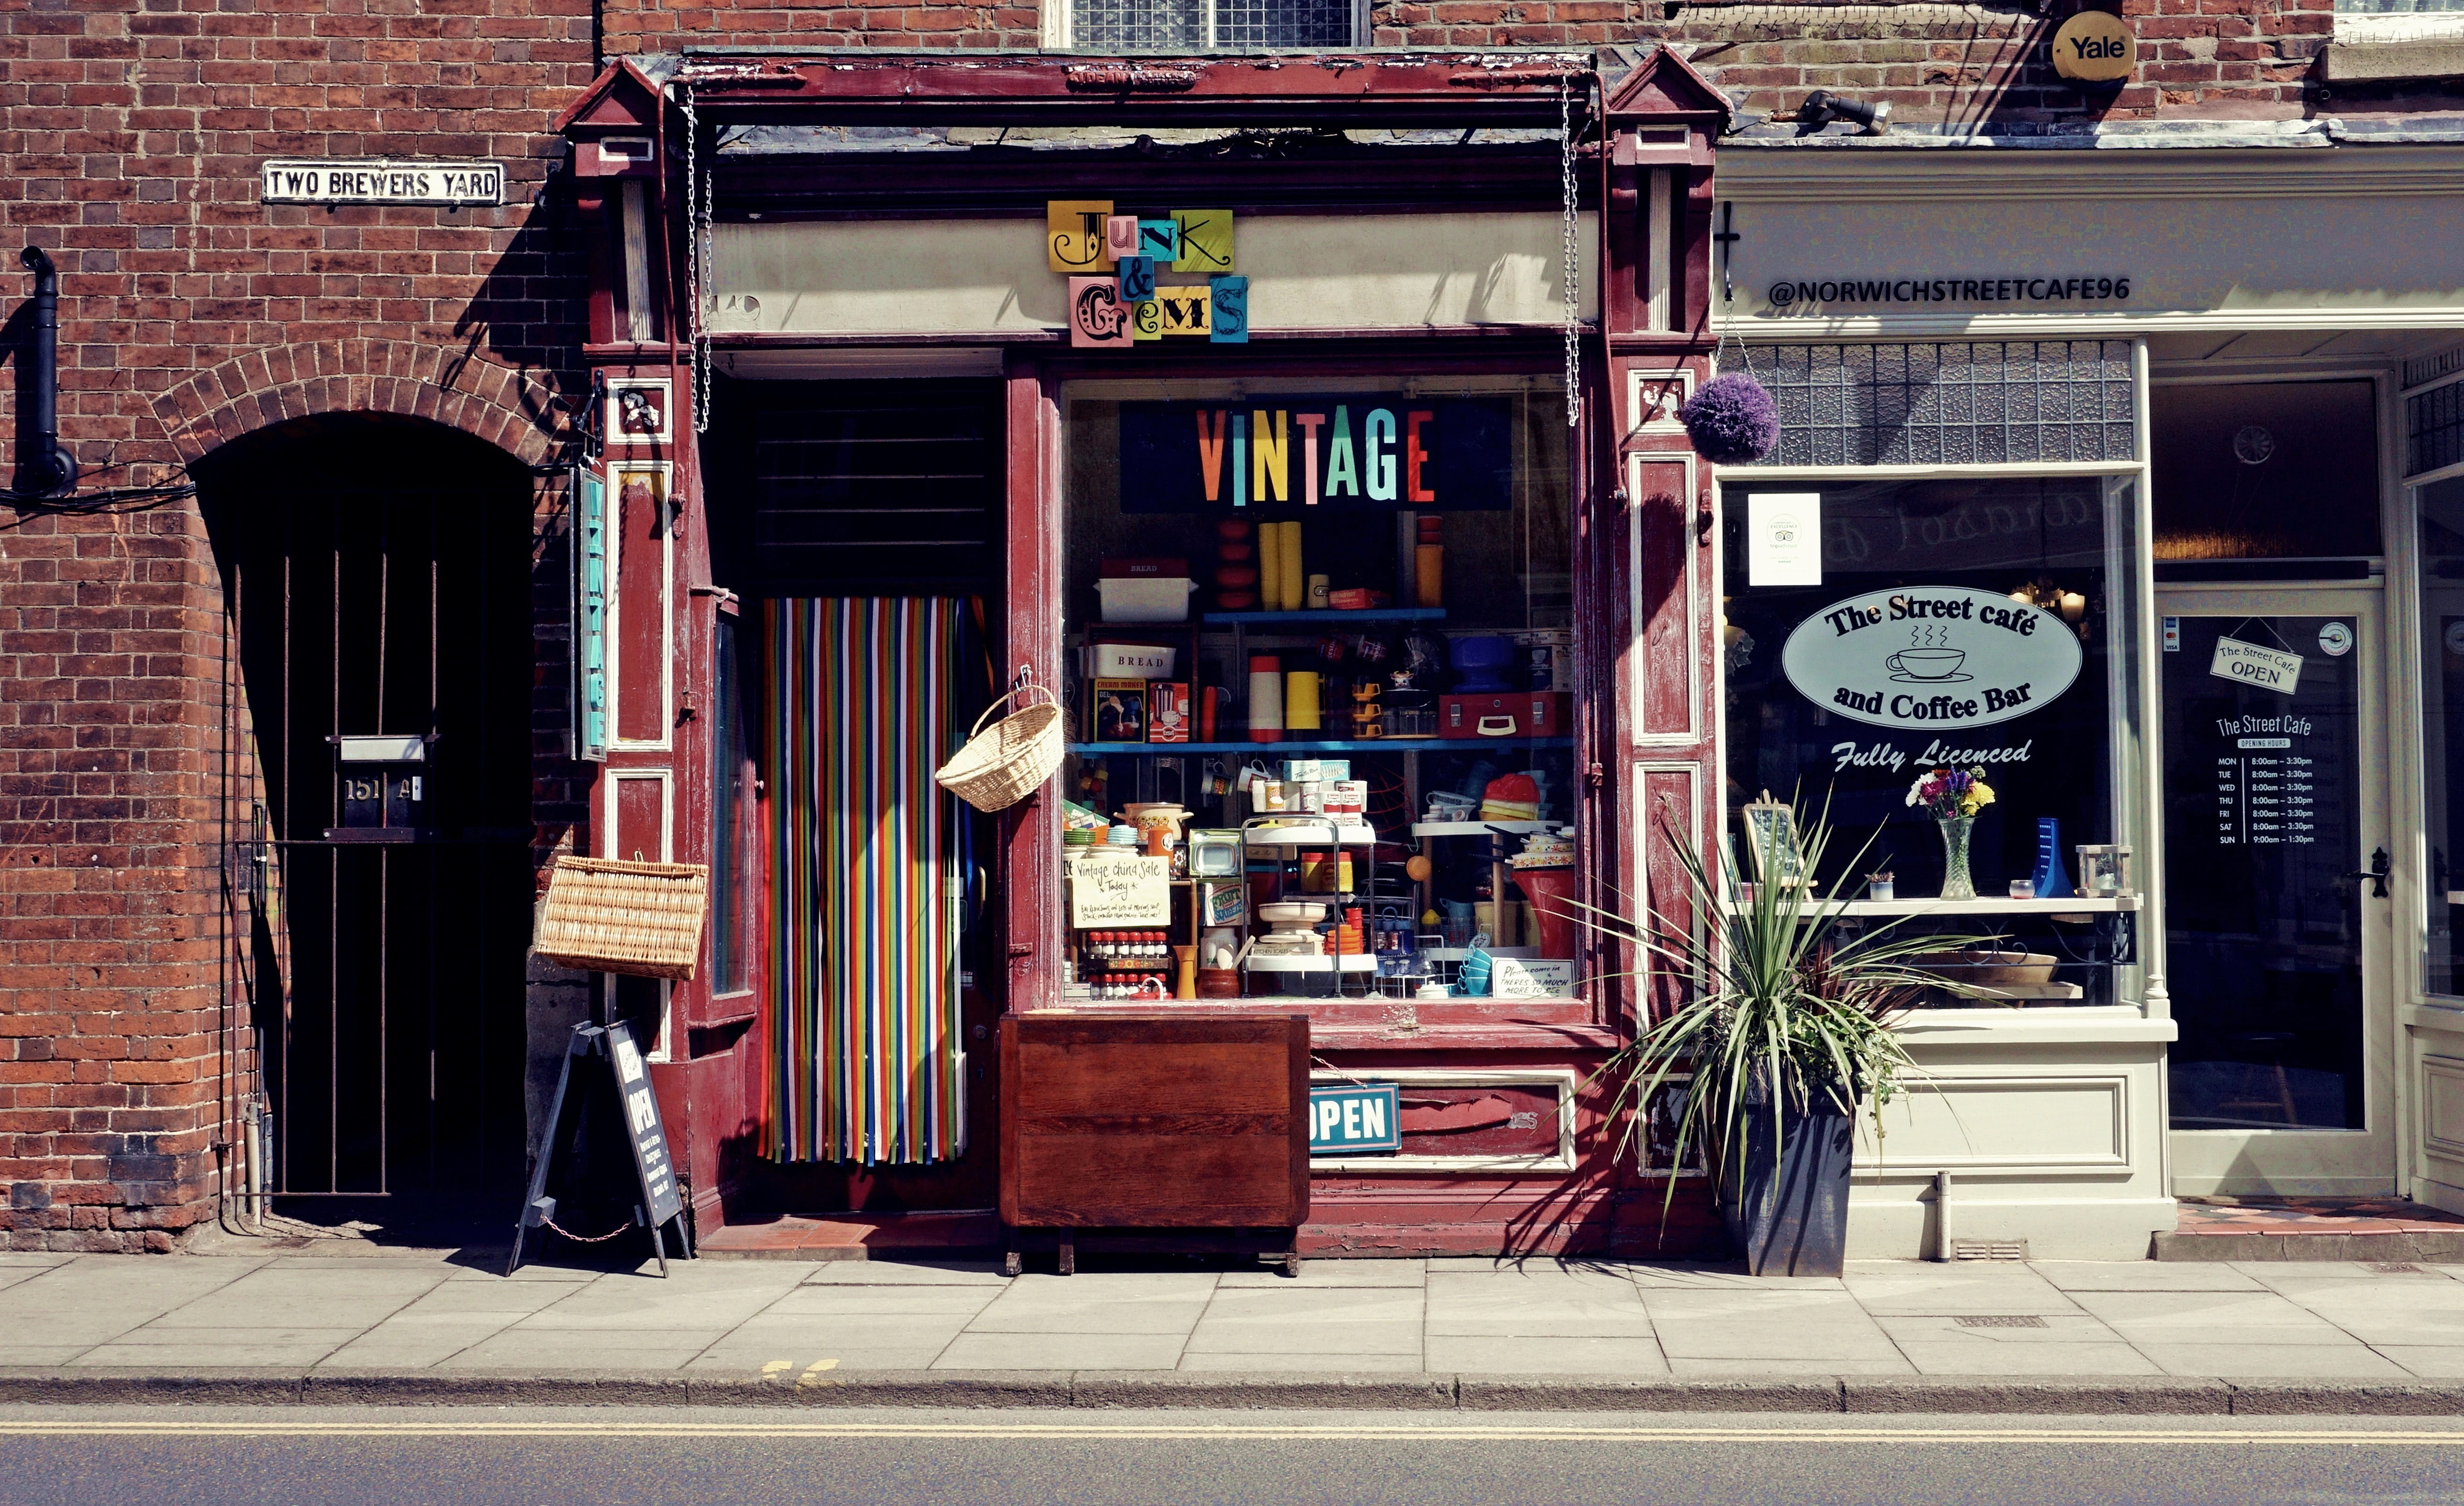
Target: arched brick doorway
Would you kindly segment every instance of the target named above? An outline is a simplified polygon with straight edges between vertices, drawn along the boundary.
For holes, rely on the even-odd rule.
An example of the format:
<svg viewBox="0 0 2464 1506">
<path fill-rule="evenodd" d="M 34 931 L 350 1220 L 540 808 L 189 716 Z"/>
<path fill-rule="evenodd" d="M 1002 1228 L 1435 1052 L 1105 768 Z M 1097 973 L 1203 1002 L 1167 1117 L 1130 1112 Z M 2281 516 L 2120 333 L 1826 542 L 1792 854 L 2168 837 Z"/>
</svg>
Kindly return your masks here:
<svg viewBox="0 0 2464 1506">
<path fill-rule="evenodd" d="M 226 1072 L 238 1133 L 258 1152 L 256 1177 L 273 1194 L 384 1194 L 397 1201 L 361 1215 L 392 1228 L 421 1222 L 420 1202 L 469 1207 L 473 1191 L 503 1191 L 486 1206 L 510 1209 L 523 1171 L 524 959 L 530 918 L 532 475 L 498 447 L 427 419 L 352 411 L 292 419 L 223 444 L 193 466 L 228 614 L 220 704 L 234 927 L 226 961 L 233 1026 Z"/>
</svg>

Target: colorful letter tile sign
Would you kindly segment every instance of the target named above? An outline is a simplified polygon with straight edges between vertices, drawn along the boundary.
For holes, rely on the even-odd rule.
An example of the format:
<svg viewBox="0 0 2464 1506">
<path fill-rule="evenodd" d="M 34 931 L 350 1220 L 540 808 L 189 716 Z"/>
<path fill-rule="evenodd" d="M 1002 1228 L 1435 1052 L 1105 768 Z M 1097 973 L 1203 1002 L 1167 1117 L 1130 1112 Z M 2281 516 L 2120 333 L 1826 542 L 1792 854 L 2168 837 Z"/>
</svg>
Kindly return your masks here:
<svg viewBox="0 0 2464 1506">
<path fill-rule="evenodd" d="M 1117 279 L 1104 277 L 1074 277 L 1069 279 L 1069 312 L 1072 347 L 1088 348 L 1125 347 L 1133 343 L 1129 304 L 1120 300 Z"/>
<path fill-rule="evenodd" d="M 1175 210 L 1171 214 L 1179 227 L 1179 255 L 1172 265 L 1174 271 L 1202 273 L 1211 275 L 1234 272 L 1234 214 L 1228 210 Z"/>
<path fill-rule="evenodd" d="M 1057 273 L 1076 273 L 1112 270 L 1112 262 L 1107 253 L 1108 230 L 1112 209 L 1111 201 L 1047 201 L 1046 240 L 1049 269 Z"/>
<path fill-rule="evenodd" d="M 1243 343 L 1248 340 L 1248 277 L 1234 275 L 1234 213 L 1223 210 L 1174 210 L 1161 218 L 1116 212 L 1111 200 L 1047 200 L 1045 234 L 1048 265 L 1053 272 L 1069 274 L 1068 317 L 1073 347 L 1114 348 L 1171 336 L 1204 338 L 1216 343 Z M 1158 273 L 1203 274 L 1205 282 L 1161 283 Z"/>
</svg>

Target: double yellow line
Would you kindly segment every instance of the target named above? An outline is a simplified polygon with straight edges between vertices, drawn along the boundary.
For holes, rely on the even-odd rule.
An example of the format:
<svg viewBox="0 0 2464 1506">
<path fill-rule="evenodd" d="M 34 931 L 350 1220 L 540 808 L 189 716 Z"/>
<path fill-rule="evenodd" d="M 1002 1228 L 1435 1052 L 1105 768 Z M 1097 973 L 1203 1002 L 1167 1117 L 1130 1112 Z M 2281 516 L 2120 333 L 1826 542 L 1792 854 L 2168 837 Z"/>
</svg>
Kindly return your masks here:
<svg viewBox="0 0 2464 1506">
<path fill-rule="evenodd" d="M 1043 1423 L 622 1421 L 372 1419 L 354 1421 L 199 1419 L 169 1415 L 156 1420 L 0 1420 L 0 1437 L 554 1438 L 938 1439 L 1165 1441 L 1675 1443 L 1779 1445 L 1904 1444 L 2304 1445 L 2446 1447 L 2464 1445 L 2464 1430 L 2048 1428 L 1829 1427 L 1814 1423 L 1790 1428 L 1486 1426 L 1448 1424 L 1415 1426 L 1213 1424 Z"/>
</svg>

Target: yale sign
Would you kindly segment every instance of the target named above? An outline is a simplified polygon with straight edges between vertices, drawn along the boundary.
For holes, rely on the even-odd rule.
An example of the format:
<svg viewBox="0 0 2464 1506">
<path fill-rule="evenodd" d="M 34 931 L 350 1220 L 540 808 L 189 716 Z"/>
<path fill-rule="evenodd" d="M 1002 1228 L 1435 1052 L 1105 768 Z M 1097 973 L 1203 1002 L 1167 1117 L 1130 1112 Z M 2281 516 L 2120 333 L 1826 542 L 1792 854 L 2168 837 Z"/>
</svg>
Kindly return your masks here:
<svg viewBox="0 0 2464 1506">
<path fill-rule="evenodd" d="M 2109 81 L 2128 78 L 2135 63 L 2135 37 L 2120 16 L 2100 11 L 2083 11 L 2072 16 L 2057 32 L 2050 46 L 2056 70 L 2060 77 L 2084 81 Z"/>
</svg>

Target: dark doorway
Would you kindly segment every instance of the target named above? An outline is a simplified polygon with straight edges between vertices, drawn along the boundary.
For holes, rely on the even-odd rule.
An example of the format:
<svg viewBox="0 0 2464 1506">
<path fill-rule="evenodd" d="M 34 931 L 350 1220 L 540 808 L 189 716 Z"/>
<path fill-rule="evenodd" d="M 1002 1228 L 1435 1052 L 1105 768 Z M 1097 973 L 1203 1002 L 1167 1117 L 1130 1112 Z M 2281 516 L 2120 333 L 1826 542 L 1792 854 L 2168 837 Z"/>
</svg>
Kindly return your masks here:
<svg viewBox="0 0 2464 1506">
<path fill-rule="evenodd" d="M 195 468 L 225 595 L 224 743 L 231 830 L 234 1119 L 260 1142 L 263 1190 L 276 1195 L 462 1195 L 518 1187 L 524 1170 L 525 960 L 530 917 L 531 475 L 497 448 L 427 421 L 351 413 L 293 421 L 226 445 Z"/>
</svg>

